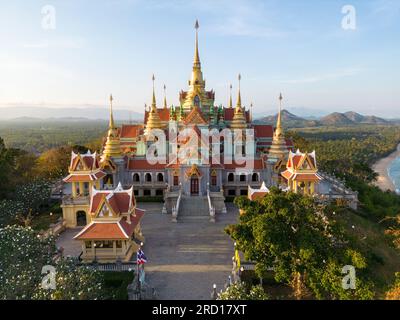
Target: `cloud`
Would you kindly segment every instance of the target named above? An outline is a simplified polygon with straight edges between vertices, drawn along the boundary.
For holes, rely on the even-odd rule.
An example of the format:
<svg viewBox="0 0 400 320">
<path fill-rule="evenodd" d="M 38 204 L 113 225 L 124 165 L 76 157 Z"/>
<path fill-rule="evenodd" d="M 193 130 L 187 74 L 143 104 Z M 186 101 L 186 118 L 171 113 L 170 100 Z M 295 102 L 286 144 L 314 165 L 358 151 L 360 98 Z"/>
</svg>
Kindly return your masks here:
<svg viewBox="0 0 400 320">
<path fill-rule="evenodd" d="M 170 10 L 179 12 L 195 14 L 197 13 L 204 14 L 210 19 L 207 29 L 217 34 L 224 36 L 263 37 L 281 37 L 288 33 L 273 26 L 272 20 L 277 13 L 271 6 L 267 8 L 265 1 L 255 0 L 251 1 L 243 0 L 204 0 L 200 1 L 196 0 L 174 0 L 172 1 L 147 1 L 146 5 L 151 8 L 157 10 Z"/>
<path fill-rule="evenodd" d="M 281 83 L 290 84 L 303 84 L 321 82 L 321 81 L 330 80 L 340 79 L 341 78 L 354 76 L 359 74 L 362 70 L 363 69 L 357 68 L 346 68 L 348 69 L 339 70 L 335 72 L 323 74 L 307 76 L 300 78 L 280 81 Z"/>
</svg>

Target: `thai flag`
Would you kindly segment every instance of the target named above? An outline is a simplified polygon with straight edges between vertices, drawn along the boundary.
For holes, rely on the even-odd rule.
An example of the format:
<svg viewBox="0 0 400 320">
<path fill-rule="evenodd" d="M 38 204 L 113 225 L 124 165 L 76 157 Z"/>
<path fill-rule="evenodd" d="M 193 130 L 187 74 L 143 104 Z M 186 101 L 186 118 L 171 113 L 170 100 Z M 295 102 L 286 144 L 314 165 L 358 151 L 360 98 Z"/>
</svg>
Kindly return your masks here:
<svg viewBox="0 0 400 320">
<path fill-rule="evenodd" d="M 147 262 L 147 259 L 142 250 L 143 249 L 139 249 L 139 251 L 137 253 L 137 263 L 138 265 L 143 264 Z"/>
</svg>

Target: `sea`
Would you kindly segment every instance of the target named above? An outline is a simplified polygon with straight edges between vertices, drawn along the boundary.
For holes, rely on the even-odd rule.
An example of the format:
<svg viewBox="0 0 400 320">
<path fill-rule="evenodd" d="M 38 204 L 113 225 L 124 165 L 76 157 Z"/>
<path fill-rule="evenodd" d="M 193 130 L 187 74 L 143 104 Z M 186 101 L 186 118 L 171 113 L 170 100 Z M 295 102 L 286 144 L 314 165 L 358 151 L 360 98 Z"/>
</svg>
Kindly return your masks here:
<svg viewBox="0 0 400 320">
<path fill-rule="evenodd" d="M 397 157 L 390 165 L 388 169 L 388 173 L 395 186 L 396 190 L 396 193 L 400 194 L 400 157 Z"/>
</svg>

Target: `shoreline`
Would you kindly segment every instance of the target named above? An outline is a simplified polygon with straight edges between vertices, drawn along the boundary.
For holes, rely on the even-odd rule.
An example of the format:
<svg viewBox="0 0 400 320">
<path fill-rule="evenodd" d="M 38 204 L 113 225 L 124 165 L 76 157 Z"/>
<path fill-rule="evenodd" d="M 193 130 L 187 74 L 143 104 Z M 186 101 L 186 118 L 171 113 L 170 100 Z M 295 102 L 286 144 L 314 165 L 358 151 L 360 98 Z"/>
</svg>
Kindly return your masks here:
<svg viewBox="0 0 400 320">
<path fill-rule="evenodd" d="M 388 170 L 392 162 L 398 157 L 400 157 L 400 143 L 397 147 L 397 150 L 392 153 L 386 157 L 379 160 L 371 166 L 372 170 L 379 174 L 378 175 L 377 180 L 374 184 L 379 187 L 382 191 L 386 191 L 389 190 L 395 192 L 396 192 L 396 188 L 388 173 Z"/>
</svg>

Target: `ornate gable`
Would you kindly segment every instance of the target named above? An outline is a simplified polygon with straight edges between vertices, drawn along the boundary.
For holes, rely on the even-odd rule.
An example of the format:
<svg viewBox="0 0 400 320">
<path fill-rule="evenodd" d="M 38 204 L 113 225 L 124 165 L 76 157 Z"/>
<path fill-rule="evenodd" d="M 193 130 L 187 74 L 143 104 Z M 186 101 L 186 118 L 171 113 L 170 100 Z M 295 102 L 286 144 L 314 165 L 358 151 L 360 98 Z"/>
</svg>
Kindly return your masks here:
<svg viewBox="0 0 400 320">
<path fill-rule="evenodd" d="M 208 123 L 204 118 L 202 114 L 202 113 L 198 107 L 194 107 L 191 111 L 186 117 L 185 122 L 186 125 L 189 124 L 203 125 L 207 125 Z"/>
</svg>

